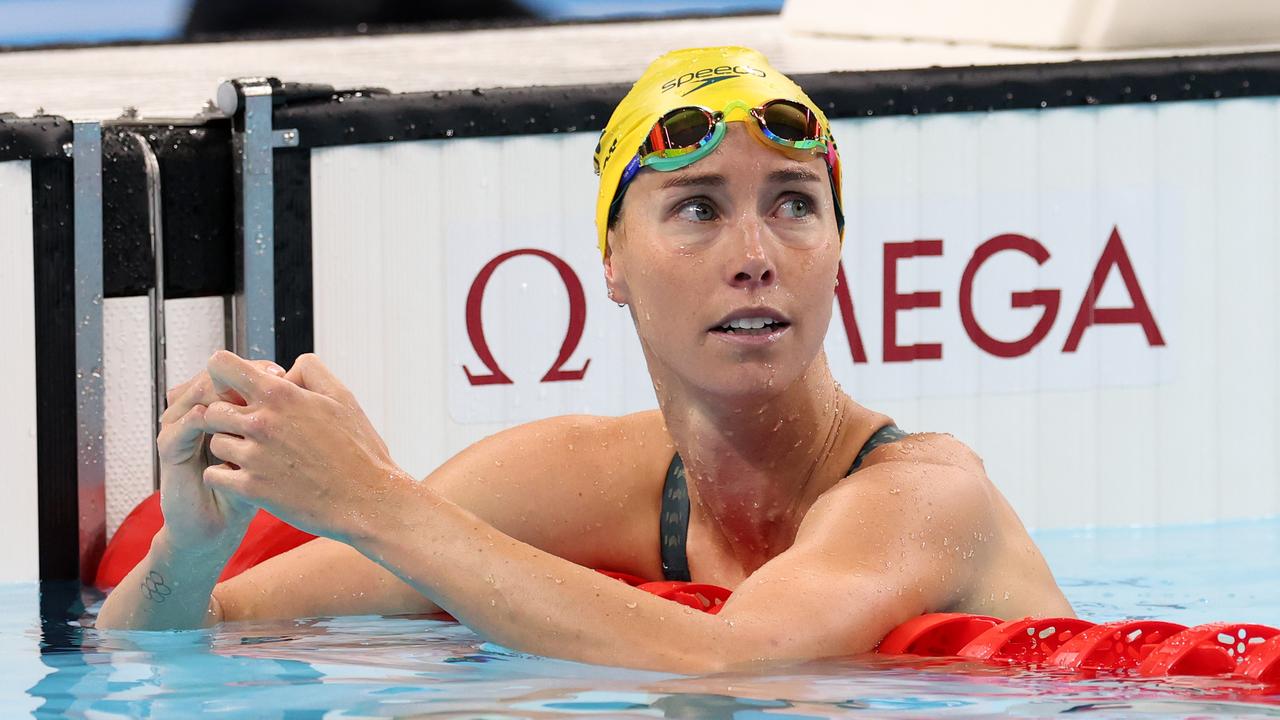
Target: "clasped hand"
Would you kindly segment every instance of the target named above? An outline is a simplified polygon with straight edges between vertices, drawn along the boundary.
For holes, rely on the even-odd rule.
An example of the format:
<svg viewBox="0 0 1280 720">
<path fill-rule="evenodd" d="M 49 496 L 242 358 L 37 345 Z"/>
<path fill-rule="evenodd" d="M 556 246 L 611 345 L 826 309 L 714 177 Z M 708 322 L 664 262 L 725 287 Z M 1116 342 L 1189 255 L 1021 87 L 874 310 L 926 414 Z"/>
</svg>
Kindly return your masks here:
<svg viewBox="0 0 1280 720">
<path fill-rule="evenodd" d="M 222 350 L 211 357 L 207 369 L 219 399 L 209 404 L 202 417 L 203 431 L 210 436 L 209 450 L 221 463 L 205 467 L 203 477 L 206 486 L 262 508 L 305 531 L 342 540 L 364 529 L 374 504 L 384 497 L 388 489 L 405 478 L 353 395 L 315 355 L 302 355 L 284 376 Z"/>
</svg>

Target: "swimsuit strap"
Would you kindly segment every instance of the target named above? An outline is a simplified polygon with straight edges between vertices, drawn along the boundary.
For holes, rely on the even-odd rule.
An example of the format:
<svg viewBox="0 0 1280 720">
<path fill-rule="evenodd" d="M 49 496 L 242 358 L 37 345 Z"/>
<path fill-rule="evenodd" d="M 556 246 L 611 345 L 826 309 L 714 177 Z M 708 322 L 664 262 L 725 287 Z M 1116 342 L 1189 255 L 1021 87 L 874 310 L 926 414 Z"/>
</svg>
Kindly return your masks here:
<svg viewBox="0 0 1280 720">
<path fill-rule="evenodd" d="M 669 466 L 663 492 L 660 522 L 661 542 L 661 554 L 664 578 L 669 581 L 690 581 L 686 550 L 687 533 L 690 513 L 690 509 L 685 470 L 681 457 L 676 452 Z"/>
<path fill-rule="evenodd" d="M 691 581 L 686 549 L 690 507 L 685 469 L 681 457 L 676 452 L 668 468 L 662 498 L 660 522 L 660 548 L 664 577 L 668 581 Z M 865 457 L 877 448 L 906 437 L 906 433 L 892 423 L 878 429 L 861 448 L 847 474 L 852 474 L 860 468 Z"/>
<path fill-rule="evenodd" d="M 897 441 L 909 435 L 894 424 L 890 424 L 880 428 L 872 434 L 860 450 L 846 476 L 854 473 L 860 468 L 866 456 L 879 447 Z"/>
</svg>

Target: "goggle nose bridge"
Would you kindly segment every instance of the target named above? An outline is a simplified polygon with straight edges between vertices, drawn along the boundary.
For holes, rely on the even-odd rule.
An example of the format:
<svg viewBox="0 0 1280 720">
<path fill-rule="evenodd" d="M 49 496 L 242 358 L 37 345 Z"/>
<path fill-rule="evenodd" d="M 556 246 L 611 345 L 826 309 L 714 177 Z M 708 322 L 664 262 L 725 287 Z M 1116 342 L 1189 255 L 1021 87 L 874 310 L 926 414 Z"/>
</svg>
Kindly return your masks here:
<svg viewBox="0 0 1280 720">
<path fill-rule="evenodd" d="M 717 121 L 728 122 L 733 121 L 730 117 L 731 111 L 738 109 L 743 111 L 747 117 L 758 118 L 753 111 L 756 109 L 741 100 L 732 100 L 727 104 L 723 110 L 711 113 Z"/>
</svg>

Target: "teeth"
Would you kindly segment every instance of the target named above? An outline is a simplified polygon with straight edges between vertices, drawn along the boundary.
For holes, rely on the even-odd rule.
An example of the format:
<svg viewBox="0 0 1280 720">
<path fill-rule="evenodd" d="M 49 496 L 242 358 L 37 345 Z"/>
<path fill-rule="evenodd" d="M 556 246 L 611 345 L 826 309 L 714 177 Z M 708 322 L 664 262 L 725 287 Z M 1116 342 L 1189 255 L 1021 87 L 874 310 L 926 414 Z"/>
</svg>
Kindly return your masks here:
<svg viewBox="0 0 1280 720">
<path fill-rule="evenodd" d="M 722 327 L 733 329 L 760 329 L 776 323 L 775 319 L 762 317 L 760 318 L 748 318 L 736 319 L 731 321 Z"/>
</svg>

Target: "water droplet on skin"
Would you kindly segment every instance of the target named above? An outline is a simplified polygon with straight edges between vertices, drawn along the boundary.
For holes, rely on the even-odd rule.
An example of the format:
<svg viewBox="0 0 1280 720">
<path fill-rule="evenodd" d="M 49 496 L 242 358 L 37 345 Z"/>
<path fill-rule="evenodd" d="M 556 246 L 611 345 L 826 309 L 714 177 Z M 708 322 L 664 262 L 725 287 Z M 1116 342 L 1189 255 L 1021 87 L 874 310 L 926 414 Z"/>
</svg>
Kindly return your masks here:
<svg viewBox="0 0 1280 720">
<path fill-rule="evenodd" d="M 629 601 L 625 603 L 625 604 L 628 609 L 634 609 L 637 607 L 638 603 L 633 601 Z"/>
</svg>

